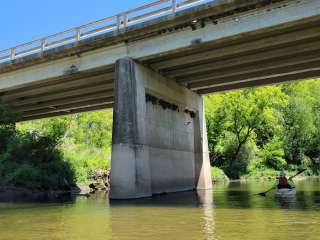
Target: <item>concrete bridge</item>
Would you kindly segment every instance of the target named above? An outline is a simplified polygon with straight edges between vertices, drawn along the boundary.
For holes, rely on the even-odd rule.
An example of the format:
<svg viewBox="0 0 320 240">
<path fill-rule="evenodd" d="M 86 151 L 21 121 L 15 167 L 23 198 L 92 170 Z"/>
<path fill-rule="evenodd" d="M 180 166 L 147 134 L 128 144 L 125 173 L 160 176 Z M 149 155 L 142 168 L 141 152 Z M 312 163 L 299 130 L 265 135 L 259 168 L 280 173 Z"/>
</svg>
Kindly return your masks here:
<svg viewBox="0 0 320 240">
<path fill-rule="evenodd" d="M 220 0 L 210 1 L 190 0 L 177 1 L 173 0 L 161 0 L 145 6 L 57 34 L 30 42 L 7 50 L 0 51 L 0 98 L 23 114 L 23 120 L 28 120 L 114 107 L 114 115 L 111 190 L 111 198 L 117 199 L 145 197 L 157 193 L 211 188 L 211 180 L 202 95 L 229 90 L 310 78 L 320 76 L 320 0 Z"/>
</svg>

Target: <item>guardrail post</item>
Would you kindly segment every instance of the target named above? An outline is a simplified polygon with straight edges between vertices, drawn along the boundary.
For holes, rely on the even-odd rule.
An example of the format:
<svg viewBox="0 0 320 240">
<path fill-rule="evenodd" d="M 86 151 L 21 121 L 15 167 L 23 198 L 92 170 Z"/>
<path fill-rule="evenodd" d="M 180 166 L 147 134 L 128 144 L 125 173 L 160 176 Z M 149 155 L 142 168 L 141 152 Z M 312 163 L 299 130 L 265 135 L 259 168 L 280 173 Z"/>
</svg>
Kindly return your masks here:
<svg viewBox="0 0 320 240">
<path fill-rule="evenodd" d="M 82 29 L 78 28 L 76 30 L 76 40 L 79 41 L 81 36 L 81 30 Z"/>
<path fill-rule="evenodd" d="M 124 24 L 124 28 L 126 28 L 128 25 L 128 14 L 124 14 L 123 16 L 124 20 L 123 19 L 124 23 L 122 24 Z"/>
<path fill-rule="evenodd" d="M 176 13 L 177 4 L 176 0 L 172 0 L 172 12 L 175 13 Z"/>
<path fill-rule="evenodd" d="M 117 31 L 119 31 L 121 26 L 121 15 L 117 15 L 116 18 L 116 27 Z"/>
<path fill-rule="evenodd" d="M 44 52 L 45 50 L 45 40 L 47 39 L 41 39 L 41 52 Z"/>
<path fill-rule="evenodd" d="M 11 48 L 11 52 L 10 56 L 11 60 L 15 59 L 16 55 L 16 48 Z"/>
</svg>

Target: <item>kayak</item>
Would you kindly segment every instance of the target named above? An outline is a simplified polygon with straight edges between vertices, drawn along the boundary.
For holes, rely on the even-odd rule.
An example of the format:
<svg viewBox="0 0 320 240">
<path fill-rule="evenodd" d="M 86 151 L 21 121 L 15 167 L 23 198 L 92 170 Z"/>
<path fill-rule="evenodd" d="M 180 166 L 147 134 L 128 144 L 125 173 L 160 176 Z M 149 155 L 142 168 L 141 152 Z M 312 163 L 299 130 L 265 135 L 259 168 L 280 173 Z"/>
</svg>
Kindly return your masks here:
<svg viewBox="0 0 320 240">
<path fill-rule="evenodd" d="M 276 188 L 275 192 L 275 196 L 283 198 L 287 198 L 294 197 L 296 195 L 296 191 L 295 188 L 290 189 L 288 188 L 282 188 L 280 189 Z"/>
</svg>

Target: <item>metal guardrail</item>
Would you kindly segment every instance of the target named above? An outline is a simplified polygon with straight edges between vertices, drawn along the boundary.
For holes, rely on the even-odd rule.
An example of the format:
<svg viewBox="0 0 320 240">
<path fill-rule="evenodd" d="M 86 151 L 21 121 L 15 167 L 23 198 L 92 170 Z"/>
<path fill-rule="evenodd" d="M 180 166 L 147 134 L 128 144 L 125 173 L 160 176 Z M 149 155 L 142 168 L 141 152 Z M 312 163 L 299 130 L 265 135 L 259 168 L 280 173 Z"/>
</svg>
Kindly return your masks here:
<svg viewBox="0 0 320 240">
<path fill-rule="evenodd" d="M 62 32 L 45 37 L 29 42 L 4 50 L 0 50 L 0 62 L 5 62 L 36 53 L 41 53 L 49 49 L 70 43 L 80 41 L 83 39 L 108 32 L 118 31 L 124 29 L 125 31 L 127 27 L 141 22 L 167 14 L 173 14 L 182 9 L 206 1 L 204 0 L 160 0 L 138 7 L 125 12 L 93 22 L 77 27 L 66 30 Z"/>
</svg>

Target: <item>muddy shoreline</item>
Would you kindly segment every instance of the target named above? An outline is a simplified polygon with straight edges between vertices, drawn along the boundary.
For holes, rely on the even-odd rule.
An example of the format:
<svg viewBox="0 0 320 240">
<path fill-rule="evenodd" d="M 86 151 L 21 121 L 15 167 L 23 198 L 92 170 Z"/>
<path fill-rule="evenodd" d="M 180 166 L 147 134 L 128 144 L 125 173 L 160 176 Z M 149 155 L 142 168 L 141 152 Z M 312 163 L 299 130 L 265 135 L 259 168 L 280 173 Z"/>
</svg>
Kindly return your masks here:
<svg viewBox="0 0 320 240">
<path fill-rule="evenodd" d="M 17 202 L 40 201 L 38 202 L 45 201 L 66 201 L 71 200 L 78 196 L 83 196 L 87 197 L 94 192 L 87 184 L 79 184 L 69 189 L 47 190 L 31 189 L 12 187 L 0 187 L 0 202 Z"/>
<path fill-rule="evenodd" d="M 93 172 L 91 177 L 92 181 L 85 183 L 76 183 L 71 185 L 67 185 L 62 189 L 58 189 L 54 188 L 50 189 L 34 189 L 14 187 L 6 186 L 8 187 L 0 187 L 0 202 L 17 202 L 40 201 L 67 201 L 79 196 L 89 197 L 93 193 L 98 192 L 108 192 L 110 186 L 109 179 L 110 173 L 110 169 L 106 170 L 97 170 Z"/>
</svg>

